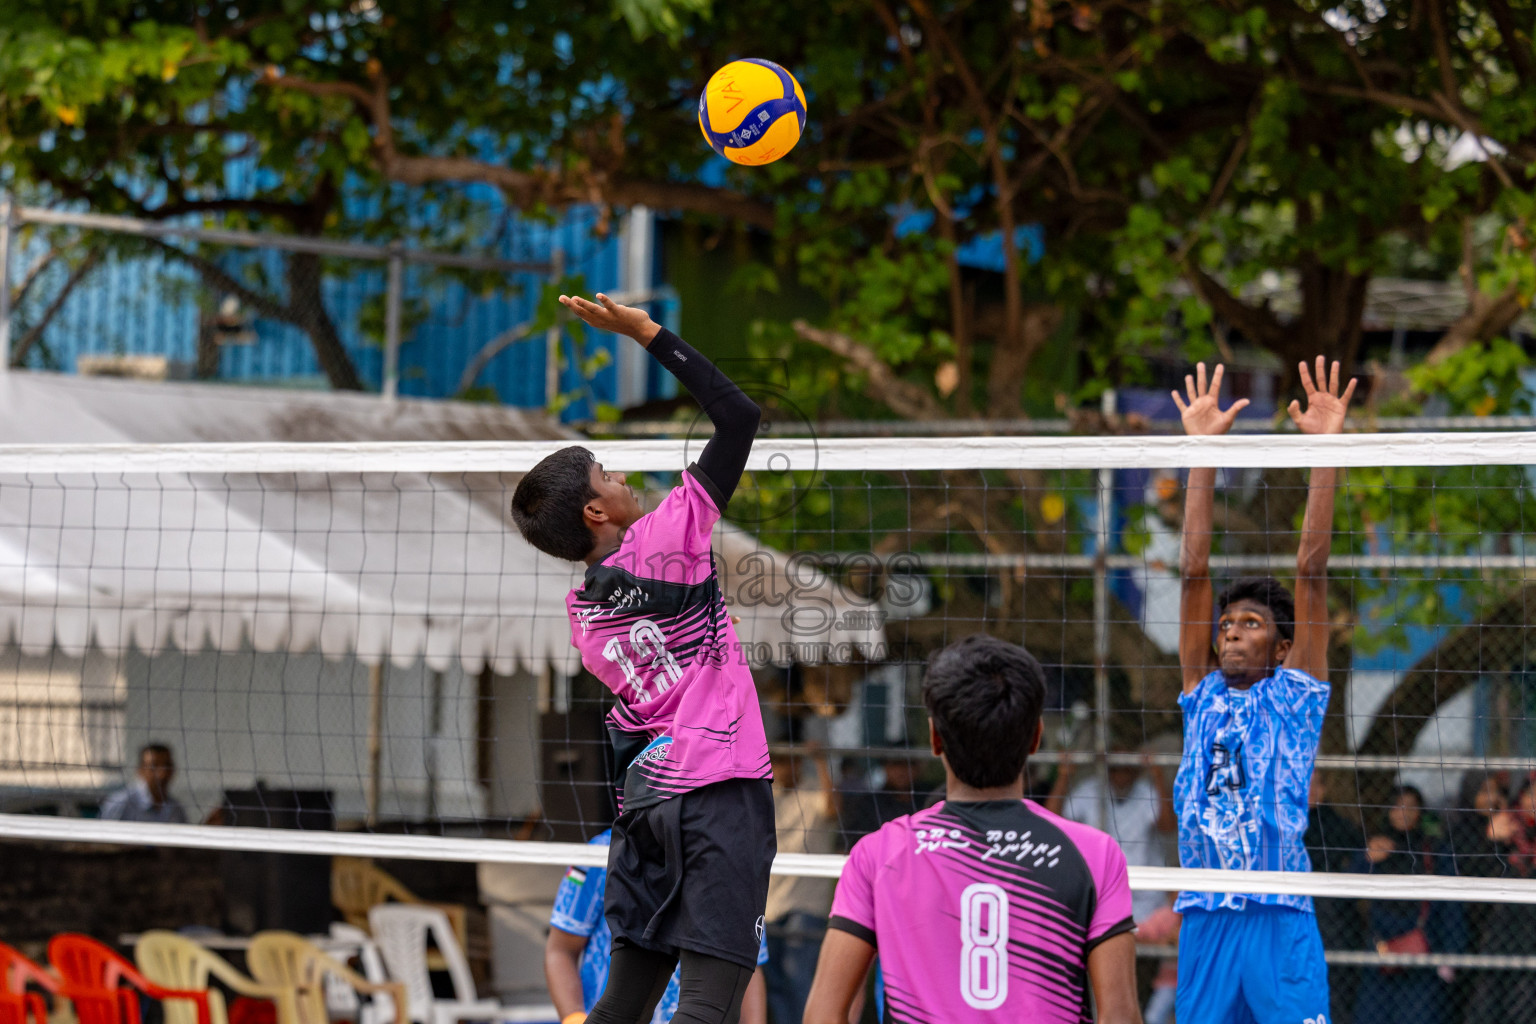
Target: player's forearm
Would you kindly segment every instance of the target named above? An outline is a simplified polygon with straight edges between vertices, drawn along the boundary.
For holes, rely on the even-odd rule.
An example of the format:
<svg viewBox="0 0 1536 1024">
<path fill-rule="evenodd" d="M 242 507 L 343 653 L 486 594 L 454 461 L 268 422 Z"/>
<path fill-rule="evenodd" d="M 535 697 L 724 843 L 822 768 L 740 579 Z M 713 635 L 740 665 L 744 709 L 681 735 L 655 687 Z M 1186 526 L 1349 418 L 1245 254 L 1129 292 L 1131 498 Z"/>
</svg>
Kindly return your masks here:
<svg viewBox="0 0 1536 1024">
<path fill-rule="evenodd" d="M 1330 467 L 1312 469 L 1297 558 L 1298 576 L 1302 578 L 1316 578 L 1325 575 L 1331 547 L 1335 506 L 1337 469 Z"/>
<path fill-rule="evenodd" d="M 744 995 L 740 1011 L 739 1024 L 768 1024 L 767 1010 L 765 974 L 762 967 L 758 965 Z"/>
<path fill-rule="evenodd" d="M 1212 595 L 1209 564 L 1213 527 L 1215 471 L 1209 468 L 1191 469 L 1187 483 L 1181 553 L 1180 635 L 1179 651 L 1185 692 L 1190 692 L 1208 668 Z"/>
<path fill-rule="evenodd" d="M 1065 805 L 1065 801 L 1074 768 L 1072 761 L 1064 756 L 1058 768 L 1053 785 L 1046 802 L 1046 809 L 1054 814 L 1061 815 Z"/>
<path fill-rule="evenodd" d="M 736 429 L 744 417 L 760 415 L 758 408 L 736 384 L 703 355 L 674 333 L 662 328 L 647 347 L 647 351 L 695 398 L 716 428 Z"/>
<path fill-rule="evenodd" d="M 544 962 L 545 975 L 552 1002 L 556 1009 L 558 1017 L 563 1020 L 568 1014 L 584 1011 L 584 1000 L 580 977 L 579 960 L 564 950 L 546 947 Z"/>
<path fill-rule="evenodd" d="M 1209 577 L 1209 562 L 1213 531 L 1214 507 L 1215 469 L 1207 467 L 1190 469 L 1185 495 L 1185 512 L 1182 533 L 1181 556 L 1181 573 L 1185 579 Z"/>
<path fill-rule="evenodd" d="M 715 433 L 697 460 L 699 468 L 717 489 L 722 500 L 728 501 L 740 480 L 761 420 L 761 410 L 738 386 L 708 360 L 671 331 L 662 329 L 646 349 L 675 377 L 700 405 L 715 427 Z"/>
</svg>

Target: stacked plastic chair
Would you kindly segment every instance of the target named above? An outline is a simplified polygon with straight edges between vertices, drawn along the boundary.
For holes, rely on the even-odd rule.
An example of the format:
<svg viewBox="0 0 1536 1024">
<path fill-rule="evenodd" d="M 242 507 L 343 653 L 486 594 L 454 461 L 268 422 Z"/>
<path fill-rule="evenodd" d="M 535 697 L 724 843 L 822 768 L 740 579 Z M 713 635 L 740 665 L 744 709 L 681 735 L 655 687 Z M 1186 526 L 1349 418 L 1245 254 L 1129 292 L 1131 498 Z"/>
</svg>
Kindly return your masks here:
<svg viewBox="0 0 1536 1024">
<path fill-rule="evenodd" d="M 63 980 L 58 991 L 74 1005 L 78 1024 L 141 1024 L 139 1001 L 140 993 L 165 1002 L 169 1022 L 172 1009 L 190 1003 L 192 1014 L 182 1013 L 178 1018 L 201 1024 L 212 1024 L 209 994 L 206 990 L 178 989 L 157 984 L 145 977 L 128 961 L 103 943 L 82 934 L 66 933 L 53 937 L 48 946 L 48 960 Z"/>
<path fill-rule="evenodd" d="M 375 997 L 374 1005 L 365 1008 L 364 1018 L 383 1024 L 389 1021 L 405 1022 L 408 999 L 406 986 L 398 982 L 374 982 L 362 976 L 300 935 L 282 931 L 261 932 L 253 938 L 247 958 L 250 969 L 257 979 L 268 986 L 288 988 L 296 992 L 299 1024 L 329 1024 L 326 990 L 328 980 L 340 981 L 358 993 Z"/>
<path fill-rule="evenodd" d="M 220 956 L 188 937 L 169 931 L 158 930 L 145 933 L 136 945 L 135 958 L 141 971 L 149 978 L 161 984 L 207 991 L 211 1024 L 230 1024 L 222 991 L 210 988 L 209 978 L 216 979 L 238 995 L 252 999 L 269 1000 L 275 1005 L 277 1024 L 299 1024 L 296 993 L 291 987 L 264 985 L 242 974 Z M 165 1024 L 195 1024 L 171 1006 L 166 1006 Z"/>
<path fill-rule="evenodd" d="M 60 983 L 53 975 L 9 945 L 0 942 L 0 1024 L 26 1024 L 29 1014 L 33 1024 L 47 1024 L 48 1010 L 42 995 L 28 988 L 29 983 L 51 993 L 58 994 Z"/>
</svg>

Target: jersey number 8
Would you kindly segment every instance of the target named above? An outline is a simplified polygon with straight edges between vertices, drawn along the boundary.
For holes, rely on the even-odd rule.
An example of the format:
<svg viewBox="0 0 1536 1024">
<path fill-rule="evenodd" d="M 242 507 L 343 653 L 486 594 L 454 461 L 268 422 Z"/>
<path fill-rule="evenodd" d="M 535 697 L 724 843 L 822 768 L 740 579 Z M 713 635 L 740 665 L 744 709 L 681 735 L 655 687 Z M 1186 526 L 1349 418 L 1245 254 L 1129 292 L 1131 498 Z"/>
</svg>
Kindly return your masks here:
<svg viewBox="0 0 1536 1024">
<path fill-rule="evenodd" d="M 960 986 L 962 998 L 970 1007 L 980 1010 L 996 1009 L 1006 1001 L 1008 988 L 1007 951 L 1009 914 L 1007 893 L 997 885 L 989 883 L 975 883 L 966 887 L 961 895 L 960 922 L 962 944 Z"/>
</svg>

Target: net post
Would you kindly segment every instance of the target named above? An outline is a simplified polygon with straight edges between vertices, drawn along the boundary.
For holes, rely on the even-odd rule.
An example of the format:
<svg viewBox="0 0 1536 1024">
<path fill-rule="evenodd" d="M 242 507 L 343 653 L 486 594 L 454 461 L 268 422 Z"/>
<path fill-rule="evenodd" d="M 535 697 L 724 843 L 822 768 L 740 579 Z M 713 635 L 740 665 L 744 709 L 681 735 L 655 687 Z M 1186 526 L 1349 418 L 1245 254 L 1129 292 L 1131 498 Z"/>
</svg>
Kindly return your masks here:
<svg viewBox="0 0 1536 1024">
<path fill-rule="evenodd" d="M 16 223 L 16 208 L 13 198 L 6 194 L 0 204 L 0 375 L 9 372 L 11 360 L 11 289 L 10 284 L 14 227 Z"/>
<path fill-rule="evenodd" d="M 559 349 L 561 330 L 557 316 L 545 333 L 546 356 L 544 402 L 546 408 L 552 406 L 559 393 Z M 550 263 L 551 283 L 558 284 L 564 276 L 565 258 L 563 250 L 557 248 L 553 251 Z"/>
<path fill-rule="evenodd" d="M 378 824 L 380 799 L 382 783 L 382 766 L 381 762 L 384 688 L 384 662 L 381 655 L 381 662 L 369 667 L 369 721 L 367 741 L 368 769 L 368 785 L 366 797 L 366 820 L 369 828 Z"/>
<path fill-rule="evenodd" d="M 399 356 L 404 259 L 404 246 L 398 241 L 391 244 L 388 264 L 385 327 L 385 343 L 382 388 L 382 396 L 385 401 L 392 402 L 398 397 Z"/>
<path fill-rule="evenodd" d="M 1099 797 L 1100 826 L 1108 828 L 1110 821 L 1109 749 L 1110 745 L 1110 704 L 1108 663 L 1110 650 L 1108 612 L 1108 552 L 1111 536 L 1111 503 L 1113 496 L 1113 469 L 1101 468 L 1096 473 L 1097 511 L 1095 530 L 1095 556 L 1093 566 L 1093 623 L 1095 707 L 1094 739 L 1100 788 Z M 1105 390 L 1101 400 L 1101 408 L 1106 420 L 1116 412 L 1117 397 L 1114 388 Z"/>
</svg>

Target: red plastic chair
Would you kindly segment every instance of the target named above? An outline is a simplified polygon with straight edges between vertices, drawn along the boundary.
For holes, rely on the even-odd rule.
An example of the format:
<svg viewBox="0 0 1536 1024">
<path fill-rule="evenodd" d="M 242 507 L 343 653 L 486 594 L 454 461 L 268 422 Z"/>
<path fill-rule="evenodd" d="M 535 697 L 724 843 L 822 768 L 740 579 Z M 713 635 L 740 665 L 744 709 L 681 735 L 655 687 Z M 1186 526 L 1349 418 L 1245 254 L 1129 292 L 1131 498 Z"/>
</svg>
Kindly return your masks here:
<svg viewBox="0 0 1536 1024">
<path fill-rule="evenodd" d="M 55 936 L 49 943 L 48 952 L 50 962 L 63 978 L 61 993 L 75 1005 L 78 1024 L 141 1024 L 139 993 L 161 1000 L 184 999 L 192 1001 L 196 1007 L 198 1024 L 212 1024 L 207 992 L 168 989 L 150 982 L 130 962 L 102 943 L 85 935 L 67 933 Z"/>
<path fill-rule="evenodd" d="M 55 995 L 59 992 L 60 983 L 54 976 L 9 945 L 0 942 L 0 1024 L 26 1024 L 27 1016 L 31 1015 L 34 1024 L 47 1024 L 47 1004 L 39 993 L 27 990 L 29 982 Z"/>
</svg>

